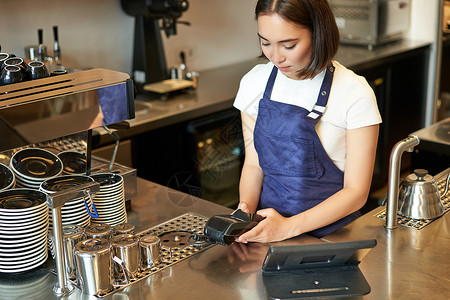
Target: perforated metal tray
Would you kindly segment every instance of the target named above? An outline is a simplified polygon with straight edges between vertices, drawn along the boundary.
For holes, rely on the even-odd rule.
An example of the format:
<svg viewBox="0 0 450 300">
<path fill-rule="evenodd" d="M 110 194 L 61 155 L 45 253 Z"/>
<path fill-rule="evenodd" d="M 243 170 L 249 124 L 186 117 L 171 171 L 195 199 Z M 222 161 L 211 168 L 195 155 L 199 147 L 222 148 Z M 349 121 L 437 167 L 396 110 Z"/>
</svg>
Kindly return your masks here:
<svg viewBox="0 0 450 300">
<path fill-rule="evenodd" d="M 422 229 L 436 219 L 422 220 L 414 219 L 398 215 L 397 220 L 398 224 L 404 226 L 418 230 Z M 435 176 L 436 181 L 441 195 L 445 194 L 444 193 L 446 188 L 446 184 L 447 176 L 450 170 L 449 168 Z M 447 213 L 450 209 L 450 190 L 445 196 L 441 198 L 442 203 L 444 207 L 444 213 Z M 384 209 L 375 215 L 375 217 L 381 219 L 386 220 L 386 210 Z"/>
<path fill-rule="evenodd" d="M 158 236 L 161 241 L 160 257 L 161 261 L 153 266 L 151 269 L 141 271 L 135 278 L 130 280 L 129 284 L 124 284 L 120 286 L 115 286 L 111 292 L 95 296 L 98 298 L 102 298 L 115 293 L 158 272 L 190 257 L 195 254 L 215 245 L 210 245 L 198 247 L 191 246 L 187 241 L 189 237 L 192 233 L 202 234 L 204 226 L 209 219 L 194 213 L 187 213 L 135 234 L 140 237 L 147 235 L 151 235 Z M 81 288 L 75 280 L 73 284 L 81 289 Z"/>
</svg>

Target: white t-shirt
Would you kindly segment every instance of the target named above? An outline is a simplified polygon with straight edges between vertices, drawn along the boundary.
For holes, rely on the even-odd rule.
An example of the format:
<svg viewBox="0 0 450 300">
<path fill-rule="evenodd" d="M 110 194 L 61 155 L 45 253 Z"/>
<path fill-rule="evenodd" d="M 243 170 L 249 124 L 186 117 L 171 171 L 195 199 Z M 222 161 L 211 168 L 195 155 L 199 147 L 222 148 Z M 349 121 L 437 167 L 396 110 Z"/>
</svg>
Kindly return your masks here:
<svg viewBox="0 0 450 300">
<path fill-rule="evenodd" d="M 317 125 L 316 130 L 325 150 L 333 162 L 344 172 L 345 167 L 346 147 L 346 130 L 359 128 L 381 123 L 381 118 L 378 109 L 375 95 L 365 78 L 357 75 L 337 62 L 333 61 L 335 68 L 331 90 L 326 110 Z M 325 74 L 325 70 L 312 79 L 300 80 L 291 79 L 278 72 L 271 95 L 271 100 L 299 106 L 311 111 L 316 103 L 320 88 Z M 273 64 L 269 63 L 257 65 L 241 79 L 239 90 L 235 99 L 234 106 L 241 111 L 251 116 L 257 117 L 259 102 L 263 95 Z"/>
</svg>

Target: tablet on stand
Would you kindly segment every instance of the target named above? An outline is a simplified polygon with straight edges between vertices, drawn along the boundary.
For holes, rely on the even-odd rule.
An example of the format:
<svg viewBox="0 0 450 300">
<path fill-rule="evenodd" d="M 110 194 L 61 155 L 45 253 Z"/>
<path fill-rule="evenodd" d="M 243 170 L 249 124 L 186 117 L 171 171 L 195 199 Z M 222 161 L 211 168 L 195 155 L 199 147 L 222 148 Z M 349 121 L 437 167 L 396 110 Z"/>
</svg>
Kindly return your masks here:
<svg viewBox="0 0 450 300">
<path fill-rule="evenodd" d="M 345 297 L 365 295 L 371 291 L 370 287 L 358 266 L 361 260 L 376 244 L 376 240 L 361 240 L 359 241 L 281 246 L 271 246 L 267 253 L 262 267 L 263 281 L 269 296 L 273 299 L 293 299 L 327 297 Z"/>
</svg>

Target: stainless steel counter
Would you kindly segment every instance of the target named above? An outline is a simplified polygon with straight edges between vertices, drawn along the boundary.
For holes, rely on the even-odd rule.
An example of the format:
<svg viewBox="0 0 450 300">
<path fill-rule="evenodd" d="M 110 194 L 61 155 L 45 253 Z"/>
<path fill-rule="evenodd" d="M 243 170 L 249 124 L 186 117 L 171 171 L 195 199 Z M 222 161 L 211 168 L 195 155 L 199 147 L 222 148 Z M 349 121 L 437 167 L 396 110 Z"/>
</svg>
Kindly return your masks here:
<svg viewBox="0 0 450 300">
<path fill-rule="evenodd" d="M 449 148 L 450 144 L 450 117 L 440 121 L 433 124 L 428 127 L 419 130 L 411 134 L 416 136 L 423 142 L 427 142 L 435 144 L 440 144 L 444 147 Z"/>
<path fill-rule="evenodd" d="M 332 242 L 366 239 L 377 239 L 377 246 L 369 252 L 360 264 L 360 268 L 371 286 L 372 292 L 363 298 L 366 299 L 450 299 L 450 277 L 449 273 L 450 267 L 449 253 L 450 241 L 450 215 L 446 214 L 420 230 L 413 229 L 401 226 L 391 232 L 384 229 L 385 222 L 373 216 L 383 208 L 378 208 L 356 220 L 344 228 L 326 237 L 325 240 Z"/>
<path fill-rule="evenodd" d="M 438 122 L 414 132 L 410 135 L 415 135 L 420 139 L 420 143 L 415 148 L 411 156 L 411 166 L 410 170 L 425 168 L 431 174 L 436 174 L 440 172 L 450 165 L 450 118 L 446 118 Z"/>
<path fill-rule="evenodd" d="M 270 244 L 254 244 L 247 247 L 247 253 L 238 251 L 238 247 L 227 247 L 215 245 L 133 284 L 126 288 L 108 296 L 102 299 L 181 299 L 266 299 L 265 289 L 262 281 L 261 270 L 262 263 Z M 229 214 L 232 210 L 218 205 L 138 178 L 138 196 L 132 200 L 131 205 L 132 209 L 128 212 L 128 221 L 136 226 L 136 232 L 140 232 L 179 216 L 187 212 L 192 212 L 208 218 L 216 214 Z M 49 259 L 46 264 L 34 270 L 20 274 L 9 275 L 0 273 L 0 299 L 4 300 L 15 299 L 60 299 L 53 294 L 52 289 L 58 278 L 51 271 L 53 260 Z M 303 236 L 277 244 L 300 244 L 321 243 L 322 241 L 312 237 Z M 76 287 L 74 293 L 62 299 L 70 300 L 87 299 L 98 299 L 84 294 Z"/>
<path fill-rule="evenodd" d="M 378 46 L 373 48 L 373 50 L 369 50 L 365 47 L 346 45 L 340 45 L 338 52 L 335 58 L 336 60 L 348 68 L 353 70 L 357 73 L 363 69 L 368 69 L 374 66 L 394 61 L 401 56 L 405 57 L 413 53 L 417 50 L 431 45 L 431 41 L 425 41 L 404 39 L 399 41 Z"/>
<path fill-rule="evenodd" d="M 369 294 L 359 298 L 364 299 L 450 299 L 450 285 L 448 250 L 450 243 L 450 218 L 448 214 L 434 221 L 421 230 L 416 230 L 401 226 L 392 232 L 387 232 L 384 228 L 384 221 L 373 216 L 380 208 L 363 216 L 347 226 L 321 240 L 307 236 L 302 236 L 272 245 L 304 244 L 372 239 L 376 239 L 378 244 L 363 258 L 360 267 L 372 290 Z M 105 298 L 114 299 L 268 299 L 262 279 L 261 266 L 269 245 L 256 243 L 245 246 L 245 250 L 238 244 L 228 247 L 216 245 L 196 254 Z M 147 229 L 188 212 L 193 212 L 206 217 L 218 214 L 228 214 L 231 210 L 215 204 L 138 178 L 138 197 L 132 200 L 132 210 L 128 212 L 129 221 L 136 225 L 137 232 Z M 51 291 L 57 279 L 54 274 L 49 273 L 52 263 L 49 259 L 46 265 L 24 274 L 7 275 L 0 274 L 0 299 L 58 299 Z M 65 299 L 90 299 L 76 288 L 73 293 Z"/>
<path fill-rule="evenodd" d="M 221 111 L 231 107 L 239 87 L 240 79 L 257 63 L 265 63 L 256 59 L 201 72 L 197 89 L 171 95 L 168 99 L 163 100 L 145 95 L 139 95 L 136 102 L 136 118 L 130 121 L 131 129 L 119 131 L 120 138 L 124 139 L 140 133 Z M 337 55 L 335 59 L 345 66 L 357 72 L 369 69 L 375 66 L 392 62 L 401 57 L 405 57 L 430 46 L 430 41 L 418 41 L 405 39 L 400 41 L 376 47 L 372 50 L 368 50 L 367 47 L 340 45 Z M 96 132 L 97 139 L 96 144 L 101 145 L 112 143 L 112 139 L 102 128 Z"/>
</svg>

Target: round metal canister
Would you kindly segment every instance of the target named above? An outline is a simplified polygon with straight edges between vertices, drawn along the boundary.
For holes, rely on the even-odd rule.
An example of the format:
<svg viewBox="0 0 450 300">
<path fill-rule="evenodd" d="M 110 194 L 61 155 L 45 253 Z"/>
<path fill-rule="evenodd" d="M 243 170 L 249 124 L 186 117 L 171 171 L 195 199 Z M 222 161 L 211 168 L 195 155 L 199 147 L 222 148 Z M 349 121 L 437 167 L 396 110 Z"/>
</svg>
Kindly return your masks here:
<svg viewBox="0 0 450 300">
<path fill-rule="evenodd" d="M 110 225 L 102 223 L 98 223 L 94 224 L 91 224 L 85 227 L 85 235 L 87 239 L 90 238 L 101 238 L 109 240 L 110 239 L 112 230 Z"/>
<path fill-rule="evenodd" d="M 75 246 L 84 239 L 84 230 L 82 226 L 76 225 L 66 225 L 62 227 L 63 233 L 63 241 L 64 255 L 66 271 L 68 278 L 72 280 L 76 279 L 76 263 L 74 254 Z"/>
<path fill-rule="evenodd" d="M 160 241 L 159 237 L 151 235 L 145 235 L 139 239 L 139 244 L 141 252 L 141 269 L 148 269 L 152 267 L 159 262 L 160 258 Z"/>
<path fill-rule="evenodd" d="M 123 261 L 124 266 L 131 276 L 136 276 L 139 271 L 139 238 L 133 235 L 129 234 L 124 234 L 113 237 L 111 240 L 113 254 L 119 258 Z M 121 272 L 120 268 L 115 268 L 115 272 L 117 276 L 121 276 Z"/>
<path fill-rule="evenodd" d="M 134 234 L 135 232 L 135 227 L 133 224 L 129 223 L 121 223 L 116 225 L 115 225 L 112 230 L 112 236 L 115 236 L 123 234 Z"/>
<path fill-rule="evenodd" d="M 77 266 L 77 280 L 83 292 L 89 295 L 101 296 L 109 292 L 112 288 L 112 272 L 111 245 L 108 240 L 101 238 L 94 238 L 81 241 L 75 247 L 75 255 Z"/>
</svg>

